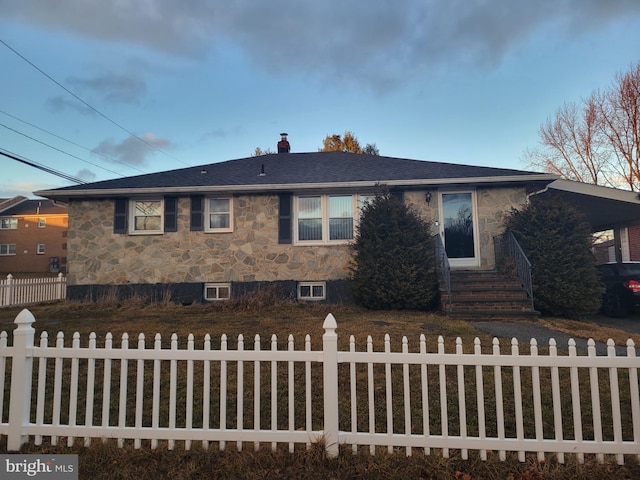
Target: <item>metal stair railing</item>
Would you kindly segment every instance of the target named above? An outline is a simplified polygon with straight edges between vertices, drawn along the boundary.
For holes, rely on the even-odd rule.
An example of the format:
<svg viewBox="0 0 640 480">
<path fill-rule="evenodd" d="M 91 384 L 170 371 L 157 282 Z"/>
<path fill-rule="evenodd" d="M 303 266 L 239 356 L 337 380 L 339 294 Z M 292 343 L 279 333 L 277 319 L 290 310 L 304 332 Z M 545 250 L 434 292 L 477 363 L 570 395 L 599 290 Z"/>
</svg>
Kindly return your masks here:
<svg viewBox="0 0 640 480">
<path fill-rule="evenodd" d="M 517 276 L 530 299 L 532 311 L 534 308 L 534 301 L 532 283 L 531 264 L 512 232 L 508 231 L 493 237 L 497 269 L 502 273 L 513 274 L 513 267 Z"/>
</svg>

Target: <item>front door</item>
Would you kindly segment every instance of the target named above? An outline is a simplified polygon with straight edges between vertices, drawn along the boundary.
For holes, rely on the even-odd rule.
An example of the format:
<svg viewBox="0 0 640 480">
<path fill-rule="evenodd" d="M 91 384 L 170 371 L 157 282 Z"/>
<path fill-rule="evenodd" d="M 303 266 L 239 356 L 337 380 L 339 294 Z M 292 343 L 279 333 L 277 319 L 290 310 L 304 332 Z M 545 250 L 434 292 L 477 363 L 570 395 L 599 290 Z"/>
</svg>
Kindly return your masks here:
<svg viewBox="0 0 640 480">
<path fill-rule="evenodd" d="M 470 267 L 479 265 L 479 260 L 476 210 L 475 205 L 475 192 L 471 191 L 440 193 L 440 232 L 451 267 Z"/>
</svg>

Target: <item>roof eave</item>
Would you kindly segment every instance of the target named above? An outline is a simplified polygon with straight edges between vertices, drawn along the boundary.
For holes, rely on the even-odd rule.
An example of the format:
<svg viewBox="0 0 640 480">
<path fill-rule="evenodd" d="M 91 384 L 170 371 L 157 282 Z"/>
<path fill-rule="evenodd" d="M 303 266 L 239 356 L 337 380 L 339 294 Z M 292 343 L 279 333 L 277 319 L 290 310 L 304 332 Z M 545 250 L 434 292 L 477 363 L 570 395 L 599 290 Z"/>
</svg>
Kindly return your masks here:
<svg viewBox="0 0 640 480">
<path fill-rule="evenodd" d="M 228 185 L 165 187 L 96 189 L 60 190 L 61 189 L 35 191 L 34 194 L 48 198 L 61 200 L 88 197 L 119 197 L 135 195 L 156 195 L 212 193 L 256 193 L 286 191 L 322 190 L 333 189 L 353 189 L 374 188 L 378 185 L 385 185 L 389 187 L 417 187 L 422 186 L 434 188 L 440 186 L 480 184 L 527 183 L 532 182 L 551 182 L 557 179 L 557 175 L 547 174 L 531 174 L 527 175 L 452 178 L 436 179 L 409 179 L 368 181 L 304 183 L 270 184 Z"/>
</svg>

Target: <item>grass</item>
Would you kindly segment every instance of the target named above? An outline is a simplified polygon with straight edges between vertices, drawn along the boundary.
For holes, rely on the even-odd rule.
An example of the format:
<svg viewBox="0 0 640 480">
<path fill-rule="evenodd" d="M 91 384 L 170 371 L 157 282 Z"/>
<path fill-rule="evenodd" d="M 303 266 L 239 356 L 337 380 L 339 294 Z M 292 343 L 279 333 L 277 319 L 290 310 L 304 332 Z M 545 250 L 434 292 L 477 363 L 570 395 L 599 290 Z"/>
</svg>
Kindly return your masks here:
<svg viewBox="0 0 640 480">
<path fill-rule="evenodd" d="M 435 351 L 438 335 L 445 337 L 447 351 L 454 351 L 456 337 L 462 337 L 465 352 L 471 351 L 474 337 L 480 337 L 485 351 L 491 351 L 491 338 L 475 329 L 472 323 L 457 321 L 435 313 L 383 311 L 370 311 L 344 306 L 308 305 L 278 302 L 267 296 L 227 304 L 182 306 L 161 302 L 149 305 L 137 298 L 121 303 L 106 301 L 91 303 L 66 302 L 29 307 L 35 317 L 37 334 L 48 331 L 51 345 L 57 331 L 65 332 L 65 345 L 70 345 L 72 332 L 78 331 L 85 346 L 89 333 L 96 332 L 100 346 L 107 332 L 114 334 L 114 345 L 119 345 L 121 334 L 129 333 L 130 348 L 135 348 L 138 333 L 145 333 L 148 349 L 156 332 L 160 333 L 166 346 L 172 333 L 178 333 L 182 349 L 189 333 L 195 334 L 197 349 L 206 333 L 212 336 L 212 348 L 216 348 L 223 333 L 228 335 L 231 349 L 238 334 L 243 334 L 248 349 L 257 333 L 261 336 L 262 348 L 270 348 L 271 334 L 278 335 L 278 348 L 286 348 L 287 336 L 292 333 L 299 349 L 306 334 L 311 336 L 313 349 L 320 348 L 324 316 L 331 312 L 337 318 L 340 349 L 347 349 L 350 334 L 355 337 L 359 350 L 364 350 L 366 337 L 372 335 L 376 350 L 381 350 L 385 334 L 390 334 L 393 352 L 400 350 L 402 336 L 408 336 L 411 351 L 416 351 L 420 334 L 427 335 L 428 351 Z M 481 461 L 472 453 L 469 460 L 462 460 L 455 451 L 449 459 L 437 453 L 426 456 L 414 448 L 412 457 L 405 457 L 404 451 L 391 455 L 381 450 L 373 457 L 364 450 L 354 456 L 346 447 L 336 460 L 325 460 L 322 445 L 315 445 L 308 451 L 301 447 L 292 455 L 283 448 L 273 452 L 266 445 L 257 452 L 248 447 L 239 453 L 231 444 L 221 453 L 215 445 L 205 451 L 196 444 L 188 452 L 179 447 L 169 451 L 165 445 L 155 451 L 147 447 L 137 450 L 128 444 L 122 449 L 110 442 L 95 441 L 88 448 L 77 443 L 72 447 L 26 444 L 23 453 L 79 453 L 81 478 L 410 478 L 459 479 L 502 478 L 514 480 L 588 478 L 615 479 L 640 478 L 640 467 L 634 458 L 627 458 L 624 466 L 615 465 L 609 458 L 601 465 L 588 455 L 585 464 L 577 464 L 572 456 L 567 456 L 567 464 L 561 465 L 550 455 L 545 462 L 537 462 L 532 455 L 522 464 L 510 454 L 505 463 L 490 454 L 488 461 Z M 567 328 L 575 337 L 584 334 L 599 341 L 611 337 L 622 345 L 630 335 L 604 328 L 556 319 L 543 319 L 555 328 Z M 22 308 L 0 309 L 0 330 L 13 331 L 13 321 Z M 510 342 L 501 342 L 503 352 L 508 353 Z M 509 373 L 504 371 L 505 385 L 510 383 Z M 468 414 L 471 434 L 474 415 Z M 402 413 L 399 407 L 398 423 L 401 427 Z M 454 405 L 450 419 L 454 420 L 456 409 Z M 436 397 L 432 409 L 439 410 Z M 6 451 L 4 444 L 0 443 L 0 452 Z M 468 404 L 473 405 L 475 400 L 469 397 Z M 366 427 L 366 410 L 362 419 Z"/>
</svg>

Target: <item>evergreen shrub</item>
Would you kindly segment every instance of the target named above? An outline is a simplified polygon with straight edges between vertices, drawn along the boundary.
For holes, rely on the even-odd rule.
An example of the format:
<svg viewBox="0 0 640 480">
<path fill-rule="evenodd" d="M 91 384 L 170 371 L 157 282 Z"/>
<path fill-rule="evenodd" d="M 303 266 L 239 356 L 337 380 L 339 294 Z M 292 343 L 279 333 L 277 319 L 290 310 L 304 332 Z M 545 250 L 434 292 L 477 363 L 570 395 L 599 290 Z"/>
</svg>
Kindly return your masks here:
<svg viewBox="0 0 640 480">
<path fill-rule="evenodd" d="M 358 229 L 352 249 L 352 260 L 350 266 L 350 282 L 355 301 L 366 308 L 375 309 L 402 309 L 425 310 L 433 309 L 437 303 L 438 289 L 434 246 L 431 234 L 431 224 L 422 218 L 401 200 L 386 192 L 378 194 L 363 206 Z"/>
</svg>

